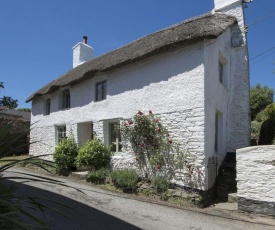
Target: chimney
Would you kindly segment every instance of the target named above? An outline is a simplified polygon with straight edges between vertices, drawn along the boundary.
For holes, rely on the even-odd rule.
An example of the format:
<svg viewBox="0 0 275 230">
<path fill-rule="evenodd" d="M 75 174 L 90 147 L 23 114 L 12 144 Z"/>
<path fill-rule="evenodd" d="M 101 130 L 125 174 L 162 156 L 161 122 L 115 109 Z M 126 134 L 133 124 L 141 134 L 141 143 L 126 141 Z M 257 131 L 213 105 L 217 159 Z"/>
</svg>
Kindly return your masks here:
<svg viewBox="0 0 275 230">
<path fill-rule="evenodd" d="M 83 36 L 83 41 L 76 44 L 73 48 L 73 68 L 77 67 L 77 66 L 82 64 L 87 61 L 91 60 L 93 57 L 93 51 L 94 51 L 92 47 L 90 47 L 87 43 L 88 38 L 87 36 Z"/>
<path fill-rule="evenodd" d="M 87 36 L 83 36 L 83 43 L 86 44 L 87 44 L 88 37 Z"/>
<path fill-rule="evenodd" d="M 239 31 L 235 31 L 233 36 L 232 37 L 233 46 L 236 47 L 240 45 L 245 45 L 246 43 L 246 28 L 245 21 L 244 8 L 244 4 L 246 4 L 251 2 L 254 0 L 214 0 L 214 9 L 213 11 L 218 13 L 219 12 L 226 14 L 231 15 L 237 18 L 239 27 Z"/>
</svg>

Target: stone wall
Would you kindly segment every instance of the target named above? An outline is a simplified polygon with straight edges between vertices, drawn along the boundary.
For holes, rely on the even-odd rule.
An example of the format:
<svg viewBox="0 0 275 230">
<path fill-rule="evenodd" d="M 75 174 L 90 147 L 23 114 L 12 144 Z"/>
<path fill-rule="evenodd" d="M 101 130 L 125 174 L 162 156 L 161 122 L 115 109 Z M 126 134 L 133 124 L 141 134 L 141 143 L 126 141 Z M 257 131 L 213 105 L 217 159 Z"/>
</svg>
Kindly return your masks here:
<svg viewBox="0 0 275 230">
<path fill-rule="evenodd" d="M 275 215 L 275 148 L 274 144 L 269 146 L 258 146 L 245 148 L 237 150 L 237 178 L 238 200 L 238 206 L 239 210 L 260 213 L 268 215 Z"/>
</svg>

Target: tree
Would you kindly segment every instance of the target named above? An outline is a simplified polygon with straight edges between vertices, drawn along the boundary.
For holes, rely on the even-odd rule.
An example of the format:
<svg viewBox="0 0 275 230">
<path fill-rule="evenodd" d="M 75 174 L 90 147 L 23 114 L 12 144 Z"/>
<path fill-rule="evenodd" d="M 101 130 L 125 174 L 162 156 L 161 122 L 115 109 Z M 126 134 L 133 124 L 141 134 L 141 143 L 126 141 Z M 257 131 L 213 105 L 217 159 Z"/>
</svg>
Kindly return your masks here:
<svg viewBox="0 0 275 230">
<path fill-rule="evenodd" d="M 274 90 L 270 88 L 267 86 L 262 86 L 259 84 L 255 85 L 257 86 L 251 87 L 250 92 L 250 98 L 251 116 L 251 120 L 253 120 L 255 119 L 257 114 L 266 108 L 269 104 L 273 103 Z"/>
<path fill-rule="evenodd" d="M 4 97 L 0 98 L 0 106 L 5 106 L 9 108 L 9 109 L 13 109 L 17 108 L 18 104 L 18 100 L 12 99 L 11 97 L 7 96 L 2 96 Z M 0 82 L 0 88 L 4 88 L 4 83 L 2 82 Z"/>
</svg>

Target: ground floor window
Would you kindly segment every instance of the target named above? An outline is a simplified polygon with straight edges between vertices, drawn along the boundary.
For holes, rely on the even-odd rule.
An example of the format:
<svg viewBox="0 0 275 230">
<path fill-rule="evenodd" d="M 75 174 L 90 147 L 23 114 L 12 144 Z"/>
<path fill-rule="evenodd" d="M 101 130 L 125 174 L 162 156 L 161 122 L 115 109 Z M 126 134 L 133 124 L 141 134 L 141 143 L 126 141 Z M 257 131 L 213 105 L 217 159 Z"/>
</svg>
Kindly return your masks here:
<svg viewBox="0 0 275 230">
<path fill-rule="evenodd" d="M 56 137 L 57 135 L 57 144 L 58 144 L 60 143 L 62 139 L 66 138 L 66 126 L 57 126 L 56 131 L 57 133 Z"/>
<path fill-rule="evenodd" d="M 122 150 L 121 137 L 119 129 L 119 122 L 114 122 L 109 124 L 110 141 L 111 149 L 112 152 L 121 152 Z"/>
</svg>

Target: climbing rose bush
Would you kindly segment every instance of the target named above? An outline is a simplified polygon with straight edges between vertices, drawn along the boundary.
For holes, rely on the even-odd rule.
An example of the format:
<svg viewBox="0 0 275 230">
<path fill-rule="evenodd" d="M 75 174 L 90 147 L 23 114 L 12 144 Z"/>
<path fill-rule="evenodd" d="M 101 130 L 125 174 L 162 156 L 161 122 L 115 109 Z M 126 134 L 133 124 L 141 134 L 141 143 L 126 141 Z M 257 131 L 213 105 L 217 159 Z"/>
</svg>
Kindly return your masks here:
<svg viewBox="0 0 275 230">
<path fill-rule="evenodd" d="M 120 131 L 124 139 L 129 141 L 130 143 L 141 171 L 142 171 L 143 175 L 150 177 L 158 175 L 166 175 L 170 173 L 175 174 L 175 170 L 183 169 L 191 175 L 195 172 L 200 173 L 199 169 L 195 168 L 193 163 L 195 158 L 190 157 L 190 154 L 179 152 L 179 146 L 171 137 L 166 127 L 162 125 L 160 117 L 154 115 L 150 109 L 149 113 L 145 114 L 140 111 L 131 119 L 123 122 L 120 127 Z M 167 176 L 171 178 L 171 174 Z"/>
</svg>

